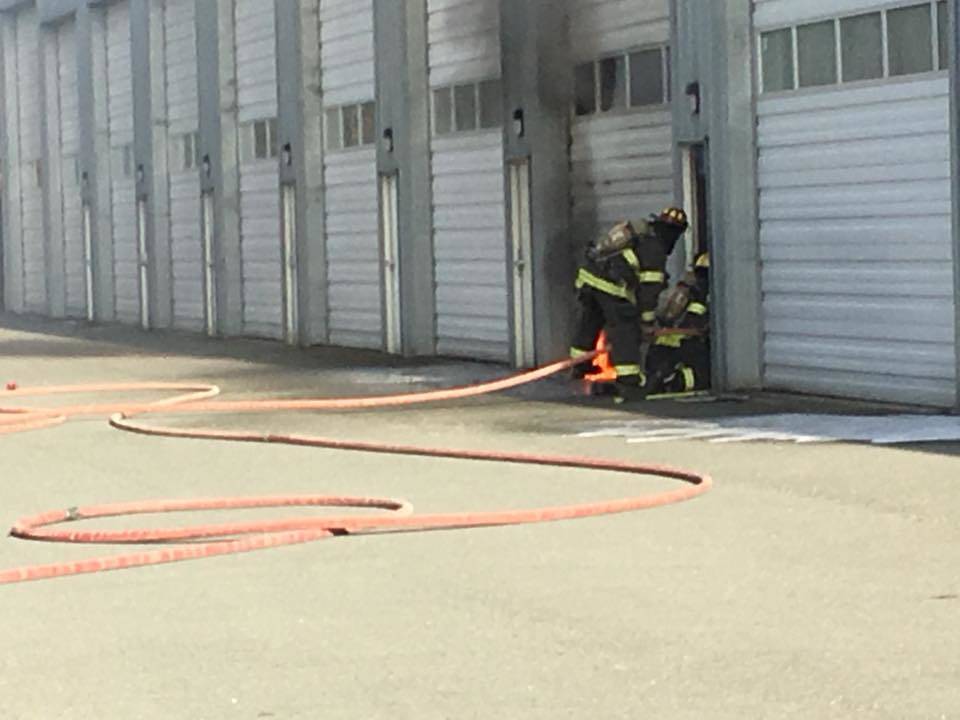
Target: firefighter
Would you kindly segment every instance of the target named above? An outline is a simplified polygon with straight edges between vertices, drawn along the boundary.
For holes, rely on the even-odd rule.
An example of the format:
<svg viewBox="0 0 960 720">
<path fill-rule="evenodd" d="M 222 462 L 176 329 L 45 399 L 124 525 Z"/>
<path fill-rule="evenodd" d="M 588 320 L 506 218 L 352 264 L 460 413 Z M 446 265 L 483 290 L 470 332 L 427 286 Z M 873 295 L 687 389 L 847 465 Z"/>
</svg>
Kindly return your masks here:
<svg viewBox="0 0 960 720">
<path fill-rule="evenodd" d="M 662 327 L 648 353 L 646 369 L 650 382 L 650 392 L 685 393 L 709 389 L 711 382 L 711 357 L 709 341 L 709 253 L 704 253 L 697 257 L 693 267 L 669 294 L 658 315 L 658 323 Z"/>
<path fill-rule="evenodd" d="M 671 207 L 639 223 L 621 222 L 587 248 L 585 262 L 579 270 L 576 281 L 581 315 L 571 348 L 571 357 L 576 358 L 592 352 L 604 328 L 611 346 L 611 358 L 617 374 L 616 387 L 621 399 L 641 399 L 648 394 L 647 380 L 641 364 L 641 345 L 644 333 L 654 327 L 658 297 L 667 285 L 666 262 L 677 241 L 688 228 L 686 213 L 681 209 Z M 583 377 L 590 369 L 582 363 L 575 369 L 574 378 Z"/>
</svg>

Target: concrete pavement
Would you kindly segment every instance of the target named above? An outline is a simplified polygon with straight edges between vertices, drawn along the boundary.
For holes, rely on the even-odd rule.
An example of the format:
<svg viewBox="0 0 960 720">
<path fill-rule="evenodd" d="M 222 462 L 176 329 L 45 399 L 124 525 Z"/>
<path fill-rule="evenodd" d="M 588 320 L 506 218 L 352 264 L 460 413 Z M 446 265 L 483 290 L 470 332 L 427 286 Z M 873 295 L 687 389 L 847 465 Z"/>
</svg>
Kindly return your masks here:
<svg viewBox="0 0 960 720">
<path fill-rule="evenodd" d="M 691 503 L 629 516 L 532 527 L 352 538 L 241 556 L 0 589 L 0 716 L 3 720 L 342 718 L 713 718 L 960 718 L 960 462 L 955 445 L 881 448 L 849 444 L 806 446 L 771 444 L 718 446 L 692 441 L 636 446 L 617 438 L 581 439 L 568 428 L 625 415 L 625 411 L 570 398 L 566 385 L 548 382 L 538 389 L 456 405 L 366 413 L 217 418 L 217 424 L 420 444 L 583 454 L 681 465 L 711 473 L 718 483 L 712 494 Z M 566 470 L 134 437 L 112 431 L 103 421 L 85 420 L 54 430 L 0 438 L 0 523 L 7 527 L 20 515 L 79 504 L 153 498 L 302 492 L 383 495 L 407 498 L 421 511 L 531 506 L 612 497 L 670 485 Z M 296 351 L 267 343 L 215 340 L 8 318 L 0 320 L 0 380 L 28 385 L 123 380 L 212 381 L 232 397 L 340 395 L 415 389 L 499 375 L 501 367 L 443 362 L 401 362 L 378 355 L 322 349 Z M 658 406 L 646 412 L 689 417 L 790 406 L 850 410 L 853 404 L 766 397 L 740 405 Z M 0 540 L 0 568 L 103 554 L 104 549 L 38 545 Z M 159 524 L 196 517 L 149 519 Z"/>
</svg>

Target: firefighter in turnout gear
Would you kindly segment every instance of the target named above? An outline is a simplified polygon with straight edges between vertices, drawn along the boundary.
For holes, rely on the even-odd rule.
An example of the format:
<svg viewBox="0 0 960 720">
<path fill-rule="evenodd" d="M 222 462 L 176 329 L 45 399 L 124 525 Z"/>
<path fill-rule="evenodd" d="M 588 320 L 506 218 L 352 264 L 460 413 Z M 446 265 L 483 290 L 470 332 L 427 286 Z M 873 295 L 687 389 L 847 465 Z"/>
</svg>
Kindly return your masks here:
<svg viewBox="0 0 960 720">
<path fill-rule="evenodd" d="M 650 380 L 651 392 L 676 393 L 687 393 L 709 389 L 711 382 L 711 357 L 709 339 L 709 254 L 704 253 L 697 257 L 694 266 L 669 294 L 658 315 L 658 322 L 664 329 L 660 331 L 648 353 L 646 369 Z"/>
<path fill-rule="evenodd" d="M 594 351 L 599 336 L 604 330 L 611 345 L 611 358 L 617 374 L 616 385 L 620 397 L 627 399 L 642 399 L 650 390 L 641 363 L 641 345 L 645 329 L 652 329 L 655 323 L 658 298 L 667 285 L 666 263 L 677 241 L 688 228 L 686 213 L 680 208 L 668 208 L 660 214 L 638 223 L 621 222 L 588 247 L 584 263 L 577 274 L 576 285 L 580 307 L 580 320 L 571 346 L 571 357 L 576 358 Z M 590 369 L 582 363 L 575 371 L 574 377 L 583 377 Z"/>
</svg>

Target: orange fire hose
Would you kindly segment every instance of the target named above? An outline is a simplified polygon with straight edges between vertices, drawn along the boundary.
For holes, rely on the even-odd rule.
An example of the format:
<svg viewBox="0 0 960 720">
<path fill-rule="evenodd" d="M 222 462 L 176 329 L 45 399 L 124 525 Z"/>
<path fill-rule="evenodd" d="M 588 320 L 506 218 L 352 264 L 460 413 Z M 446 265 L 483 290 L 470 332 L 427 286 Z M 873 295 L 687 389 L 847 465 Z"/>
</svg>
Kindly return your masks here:
<svg viewBox="0 0 960 720">
<path fill-rule="evenodd" d="M 591 458 L 435 448 L 360 442 L 312 436 L 150 426 L 132 420 L 135 415 L 275 412 L 285 410 L 346 410 L 411 405 L 475 397 L 532 383 L 593 359 L 593 354 L 490 382 L 430 392 L 359 398 L 210 402 L 220 392 L 216 386 L 151 383 L 64 386 L 7 391 L 6 396 L 14 399 L 67 394 L 157 391 L 177 391 L 177 396 L 150 403 L 103 403 L 42 408 L 0 407 L 0 434 L 50 427 L 78 416 L 110 416 L 113 428 L 151 436 L 280 444 L 450 459 L 542 465 L 660 477 L 684 481 L 684 485 L 671 491 L 601 502 L 521 510 L 414 515 L 412 506 L 404 500 L 332 496 L 281 496 L 154 501 L 80 507 L 48 512 L 18 520 L 9 533 L 19 539 L 53 542 L 126 545 L 187 543 L 134 553 L 0 571 L 0 585 L 190 560 L 316 541 L 338 535 L 389 531 L 470 528 L 538 523 L 631 512 L 681 502 L 705 493 L 713 485 L 710 476 L 670 467 Z M 52 526 L 83 520 L 130 515 L 269 507 L 328 507 L 378 510 L 374 513 L 140 530 L 107 531 L 103 530 L 77 531 L 56 529 Z"/>
</svg>

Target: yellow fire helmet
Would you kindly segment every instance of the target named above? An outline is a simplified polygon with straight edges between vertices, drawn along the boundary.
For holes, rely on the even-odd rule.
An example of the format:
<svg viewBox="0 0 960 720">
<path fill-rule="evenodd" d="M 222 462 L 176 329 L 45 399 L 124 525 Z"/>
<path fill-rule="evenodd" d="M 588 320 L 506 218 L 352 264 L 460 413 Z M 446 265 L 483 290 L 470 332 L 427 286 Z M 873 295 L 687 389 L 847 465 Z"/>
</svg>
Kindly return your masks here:
<svg viewBox="0 0 960 720">
<path fill-rule="evenodd" d="M 661 212 L 658 218 L 659 221 L 686 229 L 688 226 L 688 220 L 686 212 L 683 209 L 675 207 L 668 207 Z"/>
</svg>

